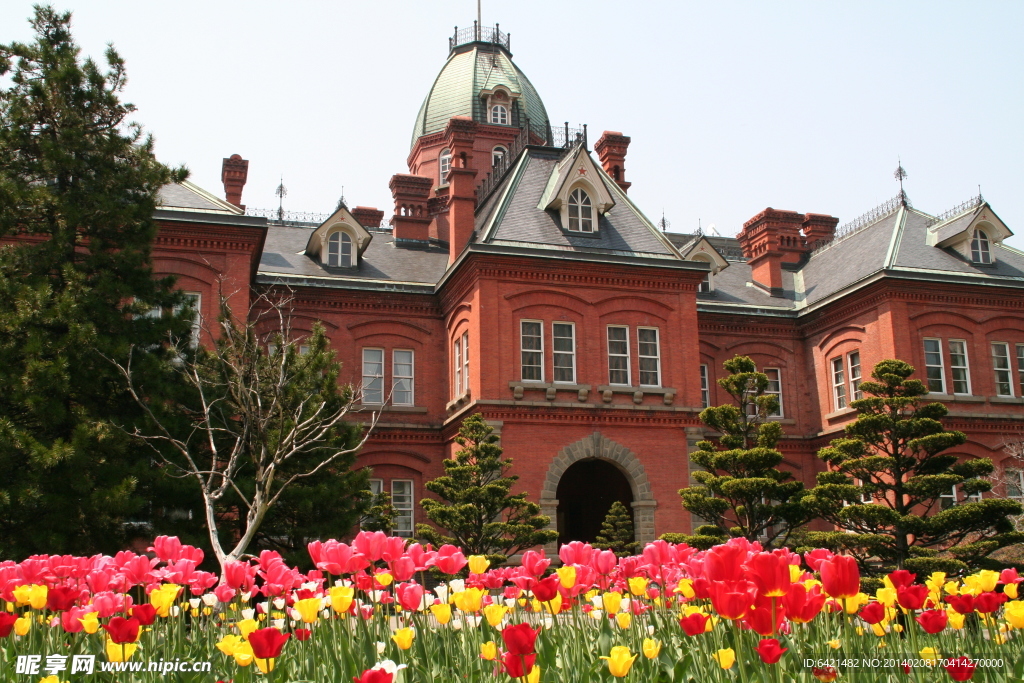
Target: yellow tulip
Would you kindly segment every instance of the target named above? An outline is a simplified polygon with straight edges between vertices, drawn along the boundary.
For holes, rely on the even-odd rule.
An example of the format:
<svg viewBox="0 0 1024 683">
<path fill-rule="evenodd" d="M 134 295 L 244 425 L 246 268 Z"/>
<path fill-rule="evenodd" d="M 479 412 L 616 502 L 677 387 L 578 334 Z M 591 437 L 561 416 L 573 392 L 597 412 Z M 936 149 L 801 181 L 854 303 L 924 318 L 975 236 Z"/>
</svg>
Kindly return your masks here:
<svg viewBox="0 0 1024 683">
<path fill-rule="evenodd" d="M 479 555 L 473 555 L 468 558 L 469 570 L 471 574 L 482 574 L 487 571 L 490 565 L 490 561 L 485 556 Z"/>
<path fill-rule="evenodd" d="M 885 607 L 890 608 L 894 606 L 897 597 L 895 589 L 887 588 L 879 588 L 876 592 L 876 598 L 878 602 L 882 603 Z"/>
<path fill-rule="evenodd" d="M 832 640 L 827 641 L 827 644 L 833 649 L 839 649 L 841 646 L 841 640 L 837 638 Z"/>
<path fill-rule="evenodd" d="M 60 679 L 55 675 L 51 675 L 40 679 L 39 683 L 61 683 Z M 66 681 L 63 683 L 67 683 Z"/>
<path fill-rule="evenodd" d="M 106 641 L 106 654 L 109 662 L 124 662 L 131 658 L 138 647 L 138 643 L 131 643 L 117 644 L 108 638 Z"/>
<path fill-rule="evenodd" d="M 150 591 L 149 597 L 150 602 L 154 607 L 158 615 L 162 617 L 168 617 L 171 609 L 177 596 L 182 587 L 175 584 L 164 584 Z"/>
<path fill-rule="evenodd" d="M 301 619 L 304 624 L 311 624 L 319 621 L 319 611 L 321 607 L 321 598 L 307 598 L 295 601 L 294 605 L 294 609 L 299 612 Z"/>
<path fill-rule="evenodd" d="M 498 655 L 497 644 L 493 641 L 489 641 L 480 645 L 480 657 L 489 661 L 493 661 L 497 659 Z"/>
<path fill-rule="evenodd" d="M 19 618 L 15 621 L 14 628 L 15 634 L 19 636 L 25 636 L 30 630 L 32 622 L 31 617 L 26 615 Z"/>
<path fill-rule="evenodd" d="M 966 615 L 961 614 L 951 607 L 946 610 L 948 617 L 948 625 L 955 630 L 958 630 L 963 628 Z"/>
<path fill-rule="evenodd" d="M 796 583 L 804 573 L 802 569 L 799 565 L 789 564 L 790 582 L 792 583 Z"/>
<path fill-rule="evenodd" d="M 1024 601 L 1014 600 L 1004 604 L 1004 618 L 1015 628 L 1024 629 Z"/>
<path fill-rule="evenodd" d="M 945 592 L 950 595 L 959 595 L 960 586 L 958 582 L 954 581 L 949 581 L 943 587 Z"/>
<path fill-rule="evenodd" d="M 649 659 L 653 659 L 659 656 L 662 645 L 661 641 L 648 638 L 645 638 L 643 642 L 643 654 Z"/>
<path fill-rule="evenodd" d="M 80 618 L 80 622 L 82 623 L 83 629 L 87 634 L 95 634 L 99 629 L 100 625 L 98 620 L 99 612 L 91 612 Z"/>
<path fill-rule="evenodd" d="M 385 587 L 389 586 L 393 581 L 393 577 L 390 573 L 386 572 L 382 572 L 375 575 L 376 581 L 381 585 Z"/>
<path fill-rule="evenodd" d="M 275 658 L 267 659 L 262 659 L 253 657 L 253 661 L 256 663 L 257 667 L 262 673 L 266 674 L 272 672 L 274 668 L 275 664 Z"/>
<path fill-rule="evenodd" d="M 631 615 L 627 612 L 622 612 L 615 615 L 616 622 L 621 629 L 628 629 L 631 624 Z"/>
<path fill-rule="evenodd" d="M 481 608 L 483 595 L 487 592 L 483 589 L 474 587 L 453 594 L 452 598 L 457 608 L 462 611 L 468 613 L 478 612 Z"/>
<path fill-rule="evenodd" d="M 1014 599 L 1018 598 L 1018 583 L 1008 583 L 1004 585 L 1003 593 L 1009 598 Z"/>
<path fill-rule="evenodd" d="M 859 610 L 861 605 L 867 604 L 869 600 L 868 596 L 863 593 L 859 593 L 855 596 L 844 600 L 846 613 L 849 614 L 856 614 Z"/>
<path fill-rule="evenodd" d="M 937 649 L 930 647 L 925 647 L 919 653 L 921 658 L 925 660 L 930 665 L 938 664 L 939 654 Z"/>
<path fill-rule="evenodd" d="M 884 626 L 880 623 L 870 625 L 875 636 L 881 637 L 885 635 L 886 633 Z"/>
<path fill-rule="evenodd" d="M 695 592 L 692 585 L 692 580 L 687 578 L 682 578 L 679 582 L 675 592 L 681 594 L 685 597 L 690 599 L 695 597 Z"/>
<path fill-rule="evenodd" d="M 392 639 L 401 650 L 406 650 L 410 649 L 415 635 L 414 630 L 410 627 L 398 629 L 392 636 Z"/>
<path fill-rule="evenodd" d="M 227 656 L 231 656 L 241 643 L 245 642 L 243 638 L 240 636 L 232 634 L 228 634 L 215 644 L 218 650 Z"/>
<path fill-rule="evenodd" d="M 569 589 L 575 587 L 577 574 L 575 566 L 567 565 L 557 569 L 556 573 L 559 577 L 560 582 L 563 587 Z"/>
<path fill-rule="evenodd" d="M 243 638 L 247 639 L 249 634 L 259 628 L 259 625 L 257 621 L 253 619 L 244 619 L 236 624 Z"/>
<path fill-rule="evenodd" d="M 602 601 L 603 609 L 609 614 L 615 614 L 620 609 L 622 598 L 622 594 L 615 592 L 605 592 L 602 597 Z"/>
<path fill-rule="evenodd" d="M 628 584 L 630 592 L 635 596 L 640 596 L 646 593 L 647 587 L 649 580 L 645 577 L 632 577 L 628 579 Z"/>
<path fill-rule="evenodd" d="M 936 593 L 940 592 L 945 582 L 946 576 L 945 572 L 936 571 L 931 574 L 929 578 L 925 581 L 925 585 L 929 588 L 931 592 Z"/>
<path fill-rule="evenodd" d="M 40 610 L 46 607 L 47 602 L 48 588 L 45 586 L 32 584 L 20 586 L 14 589 L 13 593 L 18 606 L 28 605 L 33 609 Z"/>
<path fill-rule="evenodd" d="M 232 654 L 235 662 L 238 666 L 245 667 L 250 666 L 255 658 L 250 644 L 246 641 L 238 645 Z"/>
<path fill-rule="evenodd" d="M 616 646 L 612 648 L 609 656 L 601 656 L 600 659 L 606 660 L 608 664 L 609 672 L 612 676 L 619 678 L 625 677 L 628 673 L 637 655 L 631 655 L 628 647 L 624 646 Z"/>
<path fill-rule="evenodd" d="M 527 683 L 539 683 L 541 675 L 541 667 L 535 664 L 526 678 Z"/>
<path fill-rule="evenodd" d="M 331 588 L 328 592 L 331 600 L 331 606 L 334 612 L 340 614 L 346 613 L 350 608 L 353 601 L 354 593 L 354 588 L 351 586 L 336 586 Z"/>
<path fill-rule="evenodd" d="M 493 603 L 483 608 L 483 613 L 487 621 L 492 627 L 497 628 L 502 621 L 509 608 L 501 604 Z"/>
<path fill-rule="evenodd" d="M 981 570 L 976 574 L 978 582 L 981 587 L 983 592 L 989 592 L 994 591 L 998 583 L 1000 574 L 998 572 L 991 570 Z"/>
<path fill-rule="evenodd" d="M 452 612 L 451 605 L 446 603 L 440 603 L 438 604 L 434 604 L 429 607 L 430 610 L 439 624 L 444 625 L 448 624 L 452 616 Z"/>
<path fill-rule="evenodd" d="M 731 648 L 724 649 L 720 649 L 715 653 L 711 654 L 722 669 L 727 670 L 733 666 L 735 662 L 735 651 Z"/>
</svg>

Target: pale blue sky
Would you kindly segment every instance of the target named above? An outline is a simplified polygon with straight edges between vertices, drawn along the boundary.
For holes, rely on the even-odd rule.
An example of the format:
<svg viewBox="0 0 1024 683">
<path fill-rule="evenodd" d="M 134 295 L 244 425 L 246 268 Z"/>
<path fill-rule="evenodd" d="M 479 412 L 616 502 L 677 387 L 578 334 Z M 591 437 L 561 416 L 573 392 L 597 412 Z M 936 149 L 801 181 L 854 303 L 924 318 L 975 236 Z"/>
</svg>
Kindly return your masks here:
<svg viewBox="0 0 1024 683">
<path fill-rule="evenodd" d="M 909 174 L 905 187 L 915 207 L 936 214 L 981 191 L 1016 235 L 1009 243 L 1024 249 L 1024 40 L 1024 2 L 659 2 L 484 0 L 484 22 L 511 32 L 514 59 L 538 89 L 553 122 L 589 123 L 592 142 L 607 128 L 633 137 L 626 165 L 633 199 L 656 221 L 663 209 L 674 231 L 693 231 L 699 220 L 731 235 L 763 207 L 834 214 L 844 223 L 897 193 L 893 172 L 899 154 Z M 340 2 L 266 2 L 67 0 L 56 7 L 75 11 L 75 32 L 86 53 L 98 56 L 111 40 L 128 62 L 130 80 L 126 97 L 140 108 L 136 118 L 156 135 L 158 155 L 166 162 L 187 164 L 195 182 L 221 195 L 220 159 L 237 152 L 251 161 L 243 202 L 256 208 L 276 206 L 273 190 L 281 173 L 289 190 L 287 209 L 331 211 L 343 187 L 349 205 L 374 205 L 391 214 L 390 175 L 405 171 L 411 129 L 420 104 L 445 59 L 453 25 L 468 26 L 475 16 L 475 0 Z M 29 38 L 30 1 L 8 0 L 0 5 L 0 42 Z"/>
</svg>

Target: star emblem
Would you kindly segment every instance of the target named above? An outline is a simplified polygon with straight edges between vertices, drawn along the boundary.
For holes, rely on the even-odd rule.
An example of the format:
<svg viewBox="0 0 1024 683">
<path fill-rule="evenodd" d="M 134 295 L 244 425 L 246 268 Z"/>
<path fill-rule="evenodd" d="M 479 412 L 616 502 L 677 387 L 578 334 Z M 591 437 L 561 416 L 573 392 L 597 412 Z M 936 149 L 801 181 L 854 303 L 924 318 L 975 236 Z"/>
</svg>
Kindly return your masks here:
<svg viewBox="0 0 1024 683">
<path fill-rule="evenodd" d="M 586 169 L 581 167 L 578 170 L 579 175 L 584 176 L 586 175 L 587 171 Z"/>
</svg>

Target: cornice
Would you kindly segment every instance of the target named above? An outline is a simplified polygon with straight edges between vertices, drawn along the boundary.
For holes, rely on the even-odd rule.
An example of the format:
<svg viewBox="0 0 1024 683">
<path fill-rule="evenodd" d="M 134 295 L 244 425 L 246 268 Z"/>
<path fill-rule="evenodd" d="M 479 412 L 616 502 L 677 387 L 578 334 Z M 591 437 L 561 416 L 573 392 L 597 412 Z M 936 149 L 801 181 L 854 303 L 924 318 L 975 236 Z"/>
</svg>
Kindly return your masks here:
<svg viewBox="0 0 1024 683">
<path fill-rule="evenodd" d="M 368 312 L 400 312 L 425 317 L 439 319 L 441 315 L 436 298 L 433 294 L 419 294 L 387 292 L 383 291 L 378 294 L 364 291 L 356 292 L 338 289 L 295 287 L 293 291 L 295 309 L 316 312 L 324 309 Z M 268 289 L 276 289 L 279 285 L 269 285 Z"/>
</svg>

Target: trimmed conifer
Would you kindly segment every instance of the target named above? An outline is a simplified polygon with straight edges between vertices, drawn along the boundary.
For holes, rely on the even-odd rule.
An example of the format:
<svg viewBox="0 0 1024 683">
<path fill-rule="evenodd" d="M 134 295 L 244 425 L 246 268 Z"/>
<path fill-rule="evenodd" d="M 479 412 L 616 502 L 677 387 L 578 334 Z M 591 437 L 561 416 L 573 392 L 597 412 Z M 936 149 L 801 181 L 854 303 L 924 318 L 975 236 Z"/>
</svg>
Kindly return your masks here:
<svg viewBox="0 0 1024 683">
<path fill-rule="evenodd" d="M 622 502 L 614 500 L 603 522 L 601 531 L 592 546 L 602 550 L 612 550 L 619 558 L 640 553 L 640 543 L 636 541 L 633 521 L 629 511 Z"/>
</svg>

